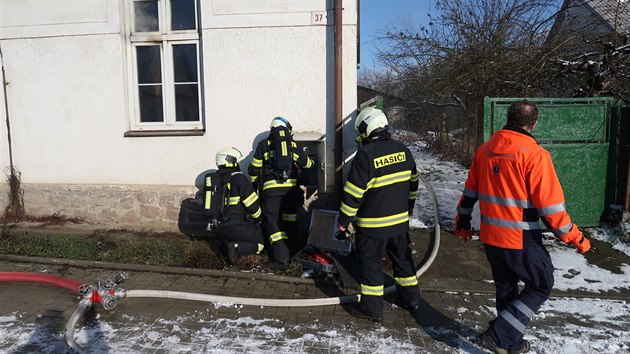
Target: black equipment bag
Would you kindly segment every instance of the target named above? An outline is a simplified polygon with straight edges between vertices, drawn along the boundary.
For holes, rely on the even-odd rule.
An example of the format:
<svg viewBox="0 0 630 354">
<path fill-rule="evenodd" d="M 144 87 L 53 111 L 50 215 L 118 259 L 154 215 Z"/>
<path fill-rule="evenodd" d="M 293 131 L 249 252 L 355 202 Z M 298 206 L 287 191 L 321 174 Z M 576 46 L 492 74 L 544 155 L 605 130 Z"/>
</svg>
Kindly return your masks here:
<svg viewBox="0 0 630 354">
<path fill-rule="evenodd" d="M 270 139 L 272 143 L 273 151 L 271 158 L 271 164 L 269 168 L 270 173 L 278 180 L 286 181 L 290 177 L 293 165 L 292 146 L 293 140 L 289 129 L 285 127 L 274 127 L 270 133 Z"/>
</svg>

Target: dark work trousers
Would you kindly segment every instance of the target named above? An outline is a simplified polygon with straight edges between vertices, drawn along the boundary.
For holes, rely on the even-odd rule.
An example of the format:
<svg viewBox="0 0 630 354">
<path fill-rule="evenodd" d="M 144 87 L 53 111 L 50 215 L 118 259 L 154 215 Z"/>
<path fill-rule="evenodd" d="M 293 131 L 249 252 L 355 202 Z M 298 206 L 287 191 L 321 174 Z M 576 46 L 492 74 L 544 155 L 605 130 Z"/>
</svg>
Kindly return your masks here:
<svg viewBox="0 0 630 354">
<path fill-rule="evenodd" d="M 285 262 L 290 260 L 289 244 L 292 237 L 294 239 L 297 231 L 297 210 L 299 199 L 303 197 L 298 187 L 291 188 L 273 188 L 262 192 L 262 226 L 265 239 L 265 247 L 269 247 L 270 254 L 270 258 L 275 261 Z"/>
<path fill-rule="evenodd" d="M 548 252 L 542 244 L 534 244 L 526 246 L 521 250 L 505 249 L 485 244 L 486 255 L 491 267 L 496 290 L 496 304 L 498 316 L 490 322 L 491 331 L 500 347 L 508 349 L 517 349 L 521 347 L 525 328 L 543 303 L 547 300 L 554 284 L 553 272 L 554 268 Z M 518 283 L 520 279 L 525 285 L 524 289 L 519 293 Z"/>
<path fill-rule="evenodd" d="M 243 221 L 232 222 L 228 221 L 221 225 L 217 231 L 218 237 L 227 241 L 238 243 L 238 248 L 237 257 L 260 253 L 263 248 L 264 242 L 261 228 L 252 221 L 247 222 Z"/>
<path fill-rule="evenodd" d="M 411 250 L 409 246 L 410 241 L 408 233 L 400 235 L 385 237 L 372 237 L 362 234 L 360 227 L 356 235 L 356 248 L 359 265 L 359 274 L 358 279 L 361 285 L 361 300 L 359 306 L 362 312 L 366 314 L 379 317 L 383 317 L 383 292 L 384 280 L 382 268 L 382 259 L 386 253 L 392 264 L 394 277 L 396 281 L 399 298 L 403 304 L 420 303 L 419 291 Z M 407 279 L 407 282 L 399 283 L 398 279 Z M 378 293 L 381 288 L 380 295 L 371 295 L 368 293 Z"/>
</svg>

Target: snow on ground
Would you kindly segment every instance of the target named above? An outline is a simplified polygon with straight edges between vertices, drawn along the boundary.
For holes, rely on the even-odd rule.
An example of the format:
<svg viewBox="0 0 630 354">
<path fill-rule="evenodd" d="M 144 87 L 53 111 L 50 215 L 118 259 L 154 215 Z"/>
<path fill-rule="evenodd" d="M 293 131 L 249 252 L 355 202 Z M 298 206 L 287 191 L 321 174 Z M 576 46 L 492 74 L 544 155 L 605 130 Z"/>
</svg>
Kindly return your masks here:
<svg viewBox="0 0 630 354">
<path fill-rule="evenodd" d="M 255 319 L 246 316 L 234 319 L 216 318 L 212 308 L 167 319 L 149 320 L 142 316 L 123 315 L 122 320 L 113 322 L 101 321 L 93 322 L 84 327 L 78 327 L 75 336 L 76 343 L 90 352 L 99 353 L 173 352 L 186 353 L 264 353 L 269 352 L 294 353 L 335 352 L 354 353 L 383 352 L 408 353 L 483 353 L 470 340 L 479 327 L 473 329 L 466 326 L 468 312 L 496 315 L 494 308 L 479 304 L 478 307 L 461 307 L 453 311 L 457 325 L 395 329 L 375 325 L 370 330 L 352 323 L 325 324 L 316 322 L 287 326 L 283 321 L 275 319 Z M 525 338 L 531 342 L 534 353 L 627 353 L 630 349 L 630 337 L 627 331 L 629 308 L 625 301 L 617 300 L 566 298 L 553 298 L 544 304 L 532 325 L 528 329 Z M 42 323 L 25 323 L 21 321 L 22 313 L 16 312 L 0 317 L 0 347 L 7 352 L 35 351 L 49 353 L 65 352 L 66 348 L 60 331 L 55 332 Z"/>
<path fill-rule="evenodd" d="M 216 318 L 209 312 L 232 305 L 220 303 L 205 311 L 185 314 L 175 318 L 152 321 L 138 317 L 128 317 L 116 322 L 98 321 L 77 331 L 76 338 L 78 345 L 89 346 L 90 352 L 177 352 L 250 353 L 273 352 L 307 353 L 320 352 L 368 352 L 425 353 L 430 352 L 481 353 L 460 330 L 448 327 L 392 329 L 376 326 L 370 330 L 356 328 L 352 323 L 337 323 L 324 325 L 318 322 L 286 327 L 280 320 L 243 317 L 234 319 Z M 527 331 L 526 337 L 532 344 L 532 353 L 630 353 L 630 333 L 627 328 L 630 309 L 627 301 L 590 298 L 552 298 L 545 303 Z M 556 269 L 556 289 L 580 289 L 594 292 L 629 288 L 630 265 L 622 264 L 617 274 L 588 263 L 585 257 L 547 236 L 545 243 L 548 247 Z M 436 193 L 441 226 L 452 230 L 455 211 L 468 171 L 456 163 L 440 161 L 424 149 L 425 143 L 416 142 L 409 144 L 423 178 L 428 181 Z M 0 347 L 5 352 L 32 351 L 54 353 L 67 351 L 61 331 L 63 324 L 54 333 L 47 324 L 22 321 L 26 314 L 15 312 L 8 314 L 0 314 Z M 433 227 L 433 210 L 430 201 L 420 196 L 411 223 L 412 227 Z M 618 241 L 609 230 L 602 228 L 588 229 L 592 237 L 612 244 L 615 249 L 630 255 L 630 247 Z M 469 308 L 459 307 L 450 312 L 458 323 L 464 323 Z M 482 304 L 472 314 L 495 314 L 495 309 Z M 474 213 L 473 226 L 478 229 L 479 213 L 477 208 Z M 425 344 L 416 345 L 419 340 Z"/>
</svg>

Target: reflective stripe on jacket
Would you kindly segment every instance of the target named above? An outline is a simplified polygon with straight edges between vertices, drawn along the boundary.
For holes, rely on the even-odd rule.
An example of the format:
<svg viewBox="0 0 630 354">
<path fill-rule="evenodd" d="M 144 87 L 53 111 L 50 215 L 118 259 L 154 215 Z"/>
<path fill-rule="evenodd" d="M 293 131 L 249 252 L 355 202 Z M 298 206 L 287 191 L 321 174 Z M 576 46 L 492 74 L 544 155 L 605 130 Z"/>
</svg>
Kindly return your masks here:
<svg viewBox="0 0 630 354">
<path fill-rule="evenodd" d="M 225 214 L 228 219 L 233 217 L 241 220 L 245 212 L 249 213 L 253 219 L 260 218 L 262 213 L 258 196 L 254 190 L 252 185 L 245 175 L 240 172 L 231 172 L 231 176 L 227 184 L 229 196 L 228 197 L 228 207 L 226 210 Z M 230 172 L 230 170 L 226 170 L 226 172 Z"/>
<path fill-rule="evenodd" d="M 402 143 L 387 139 L 380 139 L 365 145 L 358 151 L 354 159 L 347 179 L 343 188 L 342 202 L 340 208 L 339 224 L 346 226 L 354 219 L 361 232 L 370 236 L 392 236 L 408 232 L 409 210 L 413 209 L 418 188 L 418 176 L 414 159 L 410 152 Z"/>
<path fill-rule="evenodd" d="M 513 249 L 522 249 L 524 244 L 531 242 L 529 235 L 540 238 L 542 231 L 539 220 L 556 236 L 560 238 L 579 231 L 566 212 L 563 191 L 557 176 L 549 153 L 526 131 L 517 127 L 507 126 L 493 134 L 489 141 L 481 145 L 475 154 L 468 176 L 463 194 L 457 209 L 460 217 L 470 218 L 474 204 L 479 200 L 480 206 L 480 241 L 498 247 Z"/>
</svg>

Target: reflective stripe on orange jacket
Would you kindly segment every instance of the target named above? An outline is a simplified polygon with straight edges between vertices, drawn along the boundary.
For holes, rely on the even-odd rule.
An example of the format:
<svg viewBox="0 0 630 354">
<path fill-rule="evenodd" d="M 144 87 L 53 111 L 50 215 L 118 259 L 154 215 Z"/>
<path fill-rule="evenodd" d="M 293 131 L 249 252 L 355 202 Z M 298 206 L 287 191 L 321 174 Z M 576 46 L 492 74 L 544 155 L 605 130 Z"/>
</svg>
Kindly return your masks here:
<svg viewBox="0 0 630 354">
<path fill-rule="evenodd" d="M 474 204 L 479 200 L 481 225 L 480 232 L 480 240 L 484 243 L 499 247 L 511 249 L 523 249 L 524 235 L 540 235 L 542 231 L 539 218 L 552 233 L 563 240 L 574 237 L 579 231 L 571 221 L 565 209 L 563 191 L 557 176 L 549 153 L 526 131 L 517 127 L 506 126 L 501 130 L 495 132 L 489 141 L 481 145 L 475 154 L 458 208 L 459 217 L 470 217 Z"/>
</svg>

